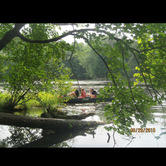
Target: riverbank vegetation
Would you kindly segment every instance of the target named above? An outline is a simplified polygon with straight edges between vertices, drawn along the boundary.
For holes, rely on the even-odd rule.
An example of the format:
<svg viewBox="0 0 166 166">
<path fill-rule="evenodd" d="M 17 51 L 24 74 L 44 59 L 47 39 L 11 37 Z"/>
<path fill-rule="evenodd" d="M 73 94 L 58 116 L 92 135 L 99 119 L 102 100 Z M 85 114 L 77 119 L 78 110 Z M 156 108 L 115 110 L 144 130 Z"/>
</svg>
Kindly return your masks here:
<svg viewBox="0 0 166 166">
<path fill-rule="evenodd" d="M 47 112 L 51 110 L 56 111 L 64 101 L 69 99 L 59 97 L 70 91 L 71 83 L 66 81 L 70 79 L 88 79 L 107 78 L 113 82 L 100 90 L 100 97 L 104 98 L 112 95 L 114 98 L 111 105 L 107 105 L 104 110 L 106 116 L 108 121 L 112 120 L 114 124 L 106 129 L 113 130 L 123 134 L 131 135 L 129 128 L 134 123 L 132 117 L 134 117 L 141 127 L 145 127 L 148 121 L 154 124 L 154 119 L 150 108 L 152 105 L 161 104 L 165 98 L 166 86 L 166 69 L 165 65 L 166 61 L 166 44 L 165 40 L 166 24 L 144 23 L 145 24 L 135 23 L 121 23 L 109 24 L 99 23 L 94 25 L 94 28 L 89 28 L 89 24 L 84 24 L 84 29 L 77 29 L 77 24 L 70 24 L 74 27 L 72 31 L 63 32 L 60 36 L 57 29 L 61 29 L 59 25 L 54 23 L 48 24 L 24 24 L 26 23 L 16 24 L 1 24 L 0 33 L 0 66 L 1 80 L 7 93 L 2 95 L 1 107 L 1 111 L 6 110 L 10 113 L 15 113 L 15 108 L 20 105 L 28 107 L 27 102 L 35 101 L 37 105 L 41 105 L 45 107 Z M 74 36 L 74 43 L 70 45 L 61 39 L 69 35 Z M 139 83 L 145 83 L 144 89 L 135 85 Z M 86 43 L 77 43 L 76 40 L 82 38 Z M 131 81 L 131 78 L 136 78 L 135 82 Z M 144 92 L 146 88 L 147 93 Z"/>
<path fill-rule="evenodd" d="M 68 91 L 71 84 L 64 82 L 70 78 L 70 73 L 69 69 L 64 66 L 61 62 L 64 59 L 66 50 L 70 50 L 70 45 L 62 41 L 56 43 L 40 44 L 35 44 L 24 42 L 19 38 L 15 38 L 1 51 L 0 58 L 2 59 L 1 64 L 2 79 L 4 83 L 4 88 L 8 93 L 5 98 L 6 101 L 3 104 L 3 109 L 14 112 L 15 106 L 23 104 L 26 108 L 26 101 L 31 99 L 36 100 L 43 106 L 48 107 L 49 104 L 52 105 L 52 103 L 63 103 L 56 97 L 62 95 Z M 40 24 L 30 24 L 29 27 L 23 29 L 22 34 L 23 34 L 32 39 L 48 39 L 51 34 L 53 37 L 57 37 L 57 33 L 52 34 L 53 29 L 50 29 L 50 25 Z M 6 28 L 13 25 L 6 24 Z M 50 30 L 46 31 L 47 27 Z M 54 89 L 56 85 L 56 91 Z"/>
</svg>

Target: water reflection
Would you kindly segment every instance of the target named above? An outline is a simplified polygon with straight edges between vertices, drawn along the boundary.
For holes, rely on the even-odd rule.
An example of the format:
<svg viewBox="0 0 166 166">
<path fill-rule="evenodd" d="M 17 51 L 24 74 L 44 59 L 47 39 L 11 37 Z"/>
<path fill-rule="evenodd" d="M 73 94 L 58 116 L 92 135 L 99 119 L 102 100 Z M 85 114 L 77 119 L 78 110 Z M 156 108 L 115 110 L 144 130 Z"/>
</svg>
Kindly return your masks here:
<svg viewBox="0 0 166 166">
<path fill-rule="evenodd" d="M 42 134 L 42 129 L 34 129 L 26 127 L 20 127 L 6 126 L 0 125 L 0 147 L 166 147 L 166 124 L 165 119 L 166 117 L 165 108 L 158 106 L 153 107 L 154 111 L 154 116 L 156 121 L 157 122 L 153 124 L 147 123 L 147 128 L 155 128 L 155 133 L 150 132 L 148 133 L 143 133 L 133 132 L 131 136 L 121 135 L 116 132 L 112 131 L 108 131 L 103 127 L 110 126 L 110 124 L 100 126 L 93 128 L 82 130 L 52 134 L 44 136 Z M 106 120 L 103 114 L 103 109 L 105 104 L 78 104 L 73 106 L 69 105 L 63 110 L 70 110 L 70 114 L 79 114 L 85 112 L 85 113 L 90 112 L 96 112 L 96 115 L 87 118 L 83 120 L 105 121 Z M 140 124 L 135 121 L 135 124 L 131 128 L 140 128 Z"/>
<path fill-rule="evenodd" d="M 99 126 L 94 132 L 96 133 L 94 138 L 93 139 L 91 135 L 88 135 L 84 137 L 79 136 L 74 138 L 74 141 L 72 140 L 66 142 L 73 147 L 166 147 L 166 128 L 165 117 L 166 115 L 164 110 L 159 106 L 158 105 L 156 110 L 155 108 L 157 107 L 152 108 L 155 110 L 154 116 L 156 121 L 157 122 L 153 124 L 147 123 L 146 129 L 147 128 L 155 128 L 156 132 L 154 133 L 132 133 L 132 135 L 131 136 L 121 135 L 116 132 L 112 131 L 107 132 L 104 128 L 105 126 L 109 126 L 110 125 Z M 103 121 L 104 119 L 102 110 L 100 107 L 99 111 L 97 108 L 97 115 L 90 117 L 89 117 L 84 120 L 92 120 Z M 140 124 L 135 121 L 135 125 L 131 126 L 133 128 L 140 128 Z M 108 133 L 110 136 L 109 142 L 108 139 Z"/>
<path fill-rule="evenodd" d="M 10 135 L 6 138 L 1 140 L 1 142 L 4 146 L 2 147 L 18 147 L 30 142 L 38 139 L 41 138 L 41 129 L 34 129 L 27 127 L 18 127 L 10 126 L 8 129 L 8 130 L 10 133 Z"/>
<path fill-rule="evenodd" d="M 112 131 L 107 131 L 104 127 L 109 126 L 109 124 L 101 126 L 87 130 L 83 130 L 53 134 L 42 136 L 42 129 L 34 129 L 26 127 L 16 127 L 10 126 L 0 125 L 0 147 L 166 147 L 166 102 L 164 102 L 162 106 L 156 106 L 152 107 L 154 110 L 154 116 L 156 121 L 157 122 L 153 124 L 147 123 L 146 128 L 155 128 L 156 132 L 154 133 L 132 133 L 132 136 L 121 135 L 116 132 Z M 68 110 L 69 114 L 78 114 L 91 112 L 95 112 L 96 115 L 89 117 L 83 120 L 107 121 L 103 114 L 103 109 L 105 105 L 110 103 L 106 103 L 94 104 L 89 103 L 85 104 L 68 105 L 62 110 Z M 100 81 L 79 81 L 80 86 L 88 91 L 89 87 L 92 87 L 98 90 L 104 86 L 108 82 Z M 31 109 L 26 112 L 26 116 L 33 116 L 38 117 L 44 110 L 40 108 L 35 109 Z M 139 125 L 135 120 L 135 124 L 131 128 L 140 128 L 140 124 Z M 72 87 L 77 87 L 77 81 L 72 83 L 75 85 Z M 4 90 L 1 88 L 0 86 L 0 90 Z"/>
</svg>

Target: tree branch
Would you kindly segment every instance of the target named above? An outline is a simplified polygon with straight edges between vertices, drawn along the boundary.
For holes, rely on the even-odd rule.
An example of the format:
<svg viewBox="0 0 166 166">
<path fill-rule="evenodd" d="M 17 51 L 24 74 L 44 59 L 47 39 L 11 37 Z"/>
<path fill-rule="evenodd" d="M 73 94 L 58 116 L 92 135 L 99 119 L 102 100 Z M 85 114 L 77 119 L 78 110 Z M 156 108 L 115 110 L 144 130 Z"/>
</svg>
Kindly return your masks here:
<svg viewBox="0 0 166 166">
<path fill-rule="evenodd" d="M 117 87 L 117 85 L 115 81 L 114 77 L 111 70 L 108 66 L 106 62 L 103 58 L 94 48 L 90 43 L 88 39 L 83 36 L 75 34 L 76 36 L 84 39 L 92 49 L 101 59 L 103 61 L 109 72 L 111 74 L 112 80 L 116 87 Z"/>
<path fill-rule="evenodd" d="M 69 35 L 74 35 L 72 34 L 76 32 L 80 33 L 78 32 L 92 31 L 97 31 L 94 29 L 81 29 L 79 30 L 73 30 L 68 32 L 64 34 L 59 36 L 60 37 L 51 38 L 53 39 L 41 40 L 32 40 L 25 37 L 20 33 L 16 36 L 20 37 L 23 41 L 26 41 L 32 43 L 48 43 L 52 42 L 57 41 Z"/>
<path fill-rule="evenodd" d="M 40 40 L 33 40 L 29 39 L 22 35 L 19 31 L 25 24 L 26 23 L 16 23 L 14 28 L 10 31 L 6 33 L 2 39 L 0 41 L 0 50 L 2 50 L 14 37 L 18 37 L 22 39 L 24 41 L 32 43 L 48 43 L 52 42 L 57 41 L 69 35 L 73 35 L 74 32 L 78 32 L 79 34 L 79 32 L 94 31 L 101 33 L 103 33 L 107 35 L 113 37 L 111 38 L 117 41 L 121 41 L 129 48 L 140 53 L 140 52 L 144 52 L 155 49 L 166 47 L 166 46 L 156 47 L 150 49 L 142 50 L 138 50 L 127 45 L 123 40 L 118 38 L 113 35 L 115 34 L 111 34 L 111 33 L 104 30 L 88 29 L 83 29 L 70 31 L 58 37 L 52 38 L 54 39 Z M 53 23 L 51 24 L 58 25 L 72 25 L 72 23 Z"/>
<path fill-rule="evenodd" d="M 50 24 L 62 26 L 71 25 L 76 24 L 74 23 L 52 23 Z"/>
<path fill-rule="evenodd" d="M 139 52 L 140 51 L 127 45 L 123 40 L 118 38 L 113 35 L 115 34 L 111 34 L 111 33 L 104 30 L 89 29 L 88 27 L 88 29 L 84 29 L 74 30 L 68 32 L 58 37 L 52 38 L 54 39 L 40 40 L 32 40 L 25 37 L 20 33 L 16 36 L 20 37 L 23 41 L 26 41 L 32 43 L 48 43 L 52 42 L 57 41 L 69 35 L 79 35 L 77 34 L 72 34 L 76 32 L 77 33 L 81 32 L 94 31 L 101 33 L 103 33 L 107 35 L 113 37 L 111 38 L 117 41 L 121 41 L 131 49 L 135 50 L 135 51 Z"/>
<path fill-rule="evenodd" d="M 132 96 L 133 101 L 135 102 L 134 95 L 133 95 L 130 82 L 129 77 L 125 68 L 124 55 L 124 51 L 122 47 L 122 55 L 123 65 L 123 69 L 125 73 L 127 78 L 130 91 L 130 92 Z"/>
<path fill-rule="evenodd" d="M 156 49 L 165 48 L 166 48 L 166 46 L 157 46 L 159 47 L 155 47 L 148 49 L 138 51 L 141 53 L 141 52 L 145 52 Z"/>
<path fill-rule="evenodd" d="M 142 68 L 139 61 L 138 60 L 137 56 L 136 55 L 133 51 L 131 51 L 134 56 L 137 63 L 140 69 L 142 77 L 143 77 L 144 81 L 149 93 L 153 99 L 153 96 L 147 84 L 145 77 L 143 73 Z"/>
<path fill-rule="evenodd" d="M 75 73 L 74 70 L 73 66 L 71 62 L 72 57 L 75 49 L 75 35 L 74 38 L 74 46 L 70 56 L 69 62 L 73 73 L 75 78 L 76 78 L 78 86 L 79 86 L 79 91 L 81 94 L 81 89 L 79 83 L 78 78 Z M 74 30 L 74 26 L 72 26 L 73 28 Z"/>
<path fill-rule="evenodd" d="M 16 23 L 14 28 L 10 31 L 8 31 L 0 41 L 0 50 L 2 50 L 10 41 L 11 43 L 11 40 L 19 34 L 19 30 L 26 24 L 24 23 Z"/>
</svg>

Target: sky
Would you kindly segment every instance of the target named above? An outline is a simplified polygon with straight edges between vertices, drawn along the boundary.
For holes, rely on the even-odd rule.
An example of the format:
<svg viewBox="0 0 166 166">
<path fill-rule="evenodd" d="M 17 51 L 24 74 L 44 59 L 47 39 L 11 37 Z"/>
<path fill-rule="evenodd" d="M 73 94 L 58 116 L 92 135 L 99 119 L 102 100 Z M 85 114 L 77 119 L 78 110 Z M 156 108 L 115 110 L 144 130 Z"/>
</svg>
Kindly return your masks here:
<svg viewBox="0 0 166 166">
<path fill-rule="evenodd" d="M 72 25 L 64 25 L 62 26 L 61 27 L 61 31 L 59 30 L 58 32 L 60 35 L 67 30 L 68 31 L 72 31 L 73 29 Z M 72 44 L 70 43 L 74 42 L 74 37 L 75 36 L 72 35 L 68 36 L 62 39 L 64 40 L 68 43 Z M 90 23 L 88 28 L 93 28 L 91 29 L 95 28 L 95 24 L 94 23 Z M 126 33 L 124 34 L 128 37 L 127 38 L 133 39 L 134 38 L 130 35 L 132 34 Z M 74 26 L 74 29 L 84 29 L 88 27 L 78 27 Z M 84 44 L 84 40 L 82 39 L 76 39 L 78 43 L 83 42 Z M 116 33 L 114 31 L 110 31 L 112 33 Z"/>
<path fill-rule="evenodd" d="M 72 25 L 63 25 L 62 27 L 61 25 L 61 30 L 58 30 L 58 32 L 61 36 L 62 32 L 63 32 L 67 30 L 68 31 L 72 31 L 73 29 Z M 70 43 L 74 42 L 74 36 L 72 35 L 70 35 L 62 39 L 64 40 L 68 43 L 72 44 Z M 88 27 L 78 27 L 74 26 L 74 29 L 84 29 Z M 76 39 L 78 43 L 83 42 L 84 44 L 84 40 L 82 39 Z M 94 24 L 89 24 L 91 25 L 87 28 L 95 28 Z"/>
</svg>

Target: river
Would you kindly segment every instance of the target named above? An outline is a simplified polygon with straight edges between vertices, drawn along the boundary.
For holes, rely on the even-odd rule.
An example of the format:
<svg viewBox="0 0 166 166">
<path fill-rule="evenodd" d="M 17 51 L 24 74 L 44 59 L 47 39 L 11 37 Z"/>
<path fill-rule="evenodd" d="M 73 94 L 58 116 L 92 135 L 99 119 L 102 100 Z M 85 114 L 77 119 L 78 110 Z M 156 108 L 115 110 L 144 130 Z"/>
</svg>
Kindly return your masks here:
<svg viewBox="0 0 166 166">
<path fill-rule="evenodd" d="M 42 129 L 35 129 L 29 128 L 8 126 L 4 125 L 0 125 L 0 147 L 24 147 L 25 144 L 29 145 L 29 147 L 166 147 L 166 112 L 164 111 L 166 108 L 166 102 L 164 102 L 163 107 L 159 106 L 153 106 L 152 109 L 154 109 L 154 115 L 156 122 L 155 124 L 147 123 L 146 128 L 150 128 L 150 132 L 133 132 L 131 136 L 120 135 L 116 132 L 110 131 L 105 130 L 104 126 L 108 126 L 111 124 L 103 125 L 99 126 L 95 128 L 91 128 L 90 130 L 78 131 L 71 133 L 61 134 L 60 138 L 57 142 L 57 136 L 53 134 L 45 138 L 41 135 Z M 86 104 L 67 105 L 64 109 L 64 112 L 66 109 L 69 113 L 67 114 L 79 114 L 85 112 L 85 113 L 94 112 L 97 114 L 84 119 L 85 120 L 105 121 L 105 117 L 103 115 L 103 109 L 105 105 L 110 103 L 106 103 L 94 104 L 88 103 Z M 85 85 L 81 81 L 80 86 L 87 90 L 90 87 L 99 87 L 104 86 L 105 83 L 93 82 L 90 86 L 89 84 Z M 38 108 L 38 109 L 34 108 L 26 112 L 29 116 L 39 116 L 40 112 L 42 113 L 44 109 Z M 135 129 L 140 128 L 140 125 L 136 122 L 130 127 Z M 78 86 L 76 81 L 74 86 Z M 152 132 L 153 128 L 155 132 Z"/>
</svg>

